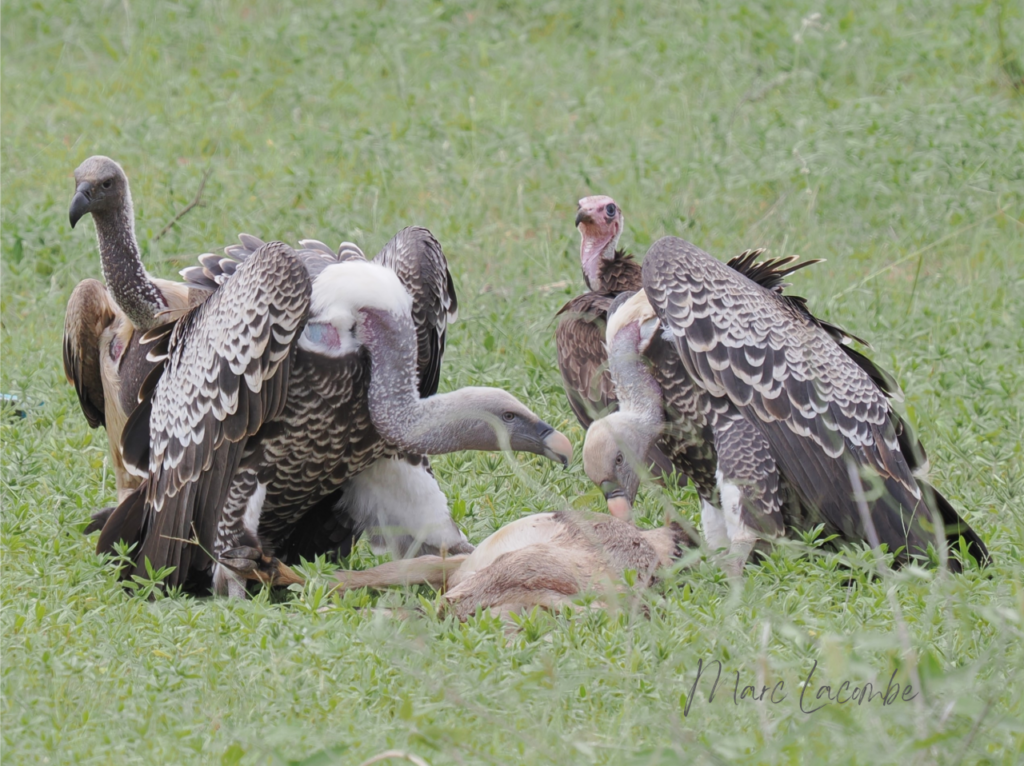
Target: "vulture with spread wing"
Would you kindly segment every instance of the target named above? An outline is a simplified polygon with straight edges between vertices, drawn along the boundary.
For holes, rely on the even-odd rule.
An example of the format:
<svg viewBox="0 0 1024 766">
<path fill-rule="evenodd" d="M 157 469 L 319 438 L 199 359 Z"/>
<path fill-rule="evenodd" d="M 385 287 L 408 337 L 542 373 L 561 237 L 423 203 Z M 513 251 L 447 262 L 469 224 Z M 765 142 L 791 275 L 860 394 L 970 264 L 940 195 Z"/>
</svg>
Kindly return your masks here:
<svg viewBox="0 0 1024 766">
<path fill-rule="evenodd" d="M 213 291 L 208 300 L 173 326 L 150 333 L 151 356 L 163 362 L 142 387 L 145 398 L 125 427 L 123 445 L 126 463 L 145 473 L 145 482 L 107 518 L 97 549 L 108 552 L 118 539 L 136 543 L 134 568 L 174 566 L 168 585 L 211 582 L 215 592 L 243 595 L 246 580 L 276 581 L 280 560 L 319 554 L 344 555 L 364 530 L 383 539 L 394 552 L 472 550 L 454 523 L 424 455 L 466 450 L 526 450 L 566 464 L 572 455 L 569 441 L 504 390 L 474 387 L 436 395 L 446 330 L 458 304 L 442 250 L 427 229 L 411 228 L 400 232 L 371 263 L 354 245 L 343 245 L 337 254 L 318 241 L 304 241 L 301 251 L 247 237 L 223 259 L 204 255 L 202 266 L 183 271 L 188 283 Z"/>
<path fill-rule="evenodd" d="M 824 533 L 846 541 L 885 544 L 899 564 L 924 555 L 941 540 L 958 552 L 961 537 L 970 556 L 985 564 L 990 556 L 981 538 L 922 477 L 928 463 L 923 450 L 889 400 L 900 393 L 894 379 L 848 345 L 853 336 L 811 315 L 803 299 L 782 294 L 782 279 L 797 268 L 793 257 L 756 263 L 751 253 L 729 267 L 682 239 L 665 237 L 653 245 L 644 259 L 642 291 L 617 299 L 607 330 L 607 347 L 620 410 L 594 423 L 587 433 L 583 462 L 588 476 L 603 489 L 613 515 L 627 515 L 640 483 L 639 460 L 657 438 L 674 464 L 694 481 L 702 501 L 702 526 L 711 549 L 728 549 L 730 570 L 738 574 L 756 542 L 824 524 Z M 963 562 L 949 556 L 949 568 L 959 572 Z"/>
<path fill-rule="evenodd" d="M 126 174 L 118 163 L 104 156 L 92 156 L 75 170 L 76 190 L 70 203 L 69 216 L 72 229 L 85 214 L 93 215 L 105 284 L 91 278 L 78 283 L 69 300 L 64 327 L 63 360 L 66 377 L 75 387 L 84 416 L 92 428 L 104 426 L 108 434 L 119 502 L 140 482 L 125 469 L 119 445 L 123 425 L 136 406 L 139 387 L 154 366 L 140 344 L 141 334 L 183 313 L 206 297 L 207 293 L 176 282 L 149 277 L 142 263 L 135 235 L 132 199 Z"/>
</svg>

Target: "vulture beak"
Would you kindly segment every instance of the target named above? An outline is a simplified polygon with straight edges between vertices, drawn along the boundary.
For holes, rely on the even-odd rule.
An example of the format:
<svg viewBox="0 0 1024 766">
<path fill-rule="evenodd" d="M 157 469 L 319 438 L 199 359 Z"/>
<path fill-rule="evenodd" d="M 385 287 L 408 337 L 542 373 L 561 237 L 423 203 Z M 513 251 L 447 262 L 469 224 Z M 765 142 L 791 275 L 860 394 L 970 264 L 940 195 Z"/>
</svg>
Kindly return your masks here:
<svg viewBox="0 0 1024 766">
<path fill-rule="evenodd" d="M 541 443 L 543 447 L 542 454 L 549 459 L 562 464 L 563 468 L 567 468 L 572 458 L 573 448 L 567 437 L 546 423 L 542 421 L 538 424 L 541 429 Z"/>
<path fill-rule="evenodd" d="M 77 222 L 82 218 L 85 213 L 89 212 L 90 196 L 92 189 L 92 184 L 88 182 L 84 182 L 78 186 L 70 204 L 69 217 L 71 227 L 74 228 Z"/>
<path fill-rule="evenodd" d="M 624 492 L 617 482 L 608 480 L 601 483 L 600 487 L 605 497 L 610 515 L 626 521 L 630 520 L 631 510 L 631 505 Z"/>
<path fill-rule="evenodd" d="M 594 223 L 592 217 L 587 213 L 581 210 L 578 210 L 575 220 L 574 226 L 578 228 L 581 223 L 588 223 L 586 224 Z"/>
</svg>

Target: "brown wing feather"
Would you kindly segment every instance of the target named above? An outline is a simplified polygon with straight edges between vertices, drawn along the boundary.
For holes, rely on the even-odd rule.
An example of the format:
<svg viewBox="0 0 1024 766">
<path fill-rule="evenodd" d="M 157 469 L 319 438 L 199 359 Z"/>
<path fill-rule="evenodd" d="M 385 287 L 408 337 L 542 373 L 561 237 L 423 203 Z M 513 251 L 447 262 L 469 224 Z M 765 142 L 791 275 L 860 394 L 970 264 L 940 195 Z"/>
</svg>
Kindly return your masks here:
<svg viewBox="0 0 1024 766">
<path fill-rule="evenodd" d="M 417 357 L 420 396 L 425 397 L 435 394 L 438 389 L 441 365 L 445 344 L 447 324 L 456 319 L 458 306 L 454 285 L 446 259 L 440 245 L 428 229 L 420 227 L 408 227 L 397 233 L 379 252 L 373 261 L 395 271 L 403 285 L 413 297 L 413 317 L 416 328 L 418 348 Z"/>
<path fill-rule="evenodd" d="M 621 293 L 639 290 L 642 285 L 642 277 L 641 266 L 635 261 L 633 256 L 622 250 L 617 250 L 611 260 L 602 260 L 599 265 L 600 292 L 614 296 Z"/>
<path fill-rule="evenodd" d="M 65 320 L 63 346 L 63 364 L 67 380 L 74 385 L 84 415 L 92 429 L 105 424 L 105 399 L 103 389 L 100 341 L 104 332 L 114 321 L 119 312 L 104 285 L 96 279 L 86 279 L 78 284 L 69 299 Z"/>
<path fill-rule="evenodd" d="M 593 420 L 618 407 L 614 386 L 608 368 L 605 334 L 608 310 L 614 300 L 614 296 L 589 292 L 572 299 L 559 310 L 556 337 L 557 358 L 565 390 L 574 413 L 582 426 L 587 429 Z"/>
<path fill-rule="evenodd" d="M 245 260 L 211 298 L 177 323 L 169 344 L 165 370 L 150 398 L 141 404 L 124 432 L 125 458 L 137 466 L 146 459 L 149 468 L 140 545 L 135 553 L 136 571 L 143 570 L 147 558 L 154 567 L 175 566 L 167 584 L 184 583 L 191 568 L 206 569 L 210 563 L 189 540 L 197 535 L 200 547 L 211 550 L 217 519 L 245 450 L 245 442 L 266 422 L 278 416 L 283 405 L 293 354 L 293 342 L 306 322 L 311 286 L 304 267 L 286 244 L 270 243 Z M 110 535 L 100 536 L 109 545 Z"/>
<path fill-rule="evenodd" d="M 930 514 L 900 445 L 889 400 L 862 365 L 845 353 L 828 331 L 799 307 L 741 276 L 691 244 L 675 238 L 665 238 L 654 244 L 644 260 L 644 287 L 652 306 L 673 336 L 678 353 L 690 376 L 713 397 L 726 397 L 767 436 L 783 474 L 798 494 L 850 539 L 868 539 L 853 502 L 846 462 L 852 460 L 864 477 L 865 484 L 881 482 L 869 505 L 878 537 L 893 550 L 902 547 L 920 555 L 935 538 Z"/>
</svg>

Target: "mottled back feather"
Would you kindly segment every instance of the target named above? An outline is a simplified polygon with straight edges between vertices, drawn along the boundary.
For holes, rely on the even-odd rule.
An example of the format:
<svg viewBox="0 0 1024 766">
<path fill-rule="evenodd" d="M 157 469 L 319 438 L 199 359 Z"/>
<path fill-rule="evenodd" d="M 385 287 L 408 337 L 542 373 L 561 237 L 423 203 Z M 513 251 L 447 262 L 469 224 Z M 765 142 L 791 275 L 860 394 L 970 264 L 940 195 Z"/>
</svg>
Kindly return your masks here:
<svg viewBox="0 0 1024 766">
<path fill-rule="evenodd" d="M 868 533 L 855 505 L 847 465 L 851 462 L 861 476 L 869 499 L 870 516 L 880 541 L 906 555 L 923 555 L 936 538 L 932 524 L 948 514 L 941 508 L 929 507 L 912 472 L 919 459 L 901 452 L 902 421 L 893 412 L 885 391 L 876 381 L 895 389 L 860 355 L 849 354 L 829 328 L 809 314 L 805 302 L 786 300 L 770 268 L 760 272 L 771 287 L 760 286 L 685 241 L 667 236 L 653 245 L 643 261 L 644 289 L 677 353 L 687 377 L 699 390 L 689 431 L 698 433 L 703 423 L 736 410 L 764 434 L 781 474 L 802 501 L 849 540 L 868 540 Z M 988 557 L 983 545 L 972 530 L 968 536 L 979 561 Z M 956 525 L 961 534 L 970 528 L 957 517 Z"/>
</svg>

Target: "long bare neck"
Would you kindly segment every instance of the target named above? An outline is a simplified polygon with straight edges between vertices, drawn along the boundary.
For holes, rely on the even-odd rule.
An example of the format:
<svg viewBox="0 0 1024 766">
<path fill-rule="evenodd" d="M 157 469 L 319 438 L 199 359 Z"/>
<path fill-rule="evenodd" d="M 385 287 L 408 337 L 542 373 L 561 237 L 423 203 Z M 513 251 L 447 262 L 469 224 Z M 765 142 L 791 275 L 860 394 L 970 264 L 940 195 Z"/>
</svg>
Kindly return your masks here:
<svg viewBox="0 0 1024 766">
<path fill-rule="evenodd" d="M 115 211 L 99 211 L 93 214 L 97 235 L 105 281 L 116 303 L 138 329 L 147 330 L 162 323 L 158 313 L 167 307 L 166 299 L 149 278 L 142 263 L 134 231 L 133 209 L 130 195 L 126 189 L 124 203 Z"/>
<path fill-rule="evenodd" d="M 382 437 L 405 451 L 428 455 L 441 454 L 464 450 L 496 450 L 509 447 L 502 443 L 499 434 L 504 433 L 497 418 L 483 411 L 480 405 L 492 389 L 466 388 L 421 399 L 418 389 L 415 328 L 410 317 L 396 315 L 382 311 L 364 311 L 361 328 L 362 340 L 370 352 L 371 370 L 369 401 L 371 420 Z"/>
<path fill-rule="evenodd" d="M 660 386 L 652 374 L 644 356 L 638 350 L 641 330 L 637 324 L 630 324 L 620 330 L 612 341 L 609 348 L 609 368 L 615 387 L 620 411 L 629 412 L 633 421 L 659 430 L 664 420 L 663 404 Z"/>
</svg>

